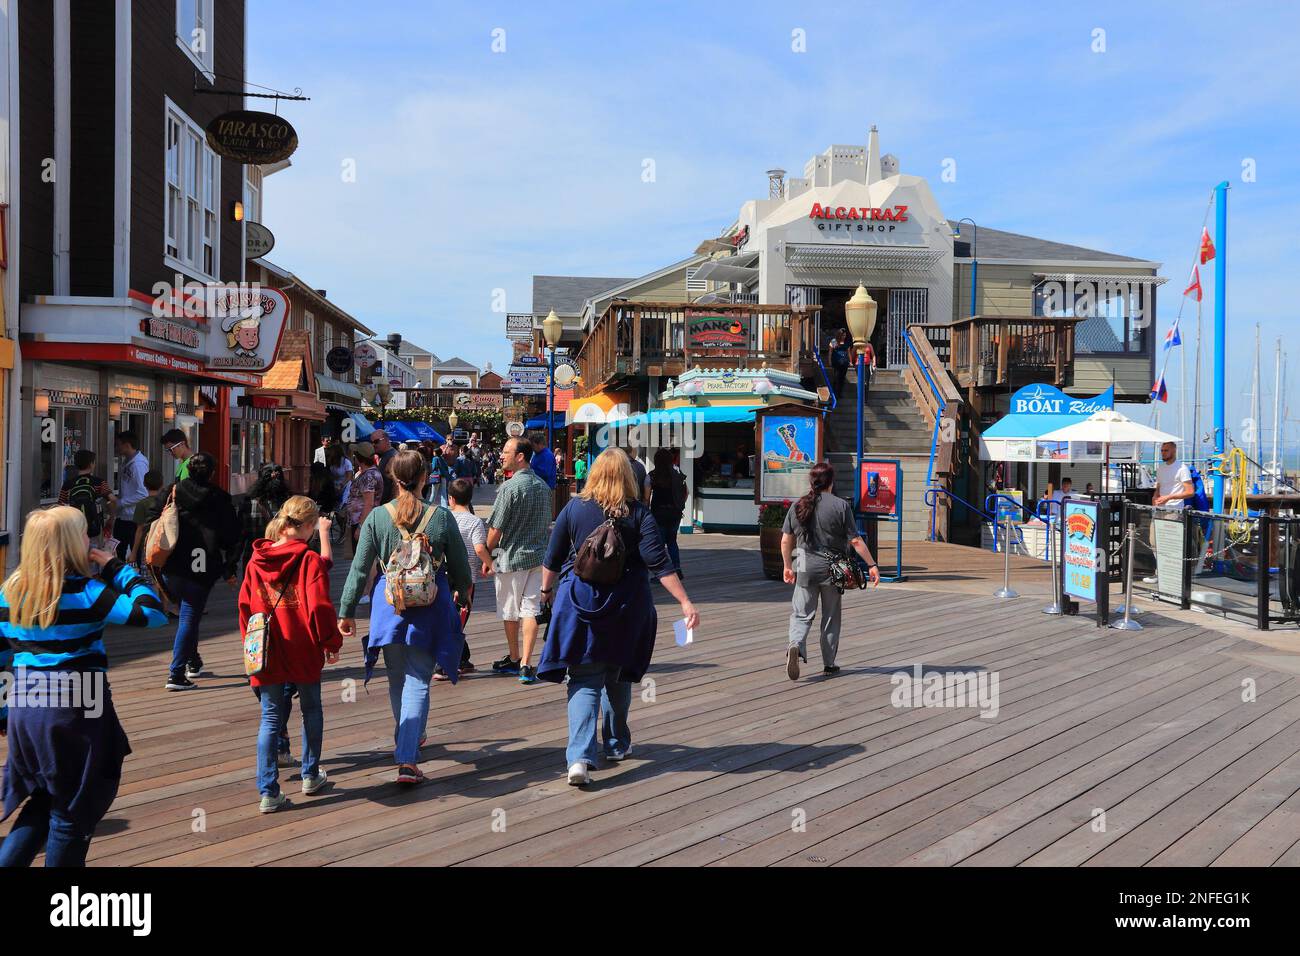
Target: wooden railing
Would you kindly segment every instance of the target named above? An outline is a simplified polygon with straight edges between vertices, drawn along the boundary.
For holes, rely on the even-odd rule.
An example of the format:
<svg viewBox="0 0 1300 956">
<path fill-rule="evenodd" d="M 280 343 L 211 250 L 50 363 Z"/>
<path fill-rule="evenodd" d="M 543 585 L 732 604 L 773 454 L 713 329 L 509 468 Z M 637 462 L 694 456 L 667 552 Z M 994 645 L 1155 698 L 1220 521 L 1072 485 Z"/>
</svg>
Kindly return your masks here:
<svg viewBox="0 0 1300 956">
<path fill-rule="evenodd" d="M 976 316 L 954 321 L 950 328 L 950 352 L 948 366 L 962 388 L 984 388 L 1010 385 L 1013 368 L 1016 379 L 1022 382 L 1047 380 L 1058 387 L 1066 387 L 1072 383 L 1077 318 Z"/>
<path fill-rule="evenodd" d="M 770 367 L 806 375 L 814 370 L 815 316 L 818 308 L 796 309 L 786 306 L 716 303 L 705 305 L 614 300 L 586 336 L 576 356 L 585 389 L 635 376 L 677 376 L 691 366 L 714 367 L 758 366 L 765 362 Z M 687 310 L 742 318 L 746 341 L 720 355 L 718 349 L 691 347 L 687 325 Z"/>
<path fill-rule="evenodd" d="M 931 327 L 915 325 L 908 328 L 907 366 L 903 377 L 914 402 L 924 416 L 933 434 L 928 487 L 950 491 L 957 466 L 958 425 L 962 404 L 961 394 L 950 378 L 945 365 L 931 341 Z M 949 541 L 951 498 L 945 493 L 936 496 L 934 537 L 938 540 Z"/>
</svg>

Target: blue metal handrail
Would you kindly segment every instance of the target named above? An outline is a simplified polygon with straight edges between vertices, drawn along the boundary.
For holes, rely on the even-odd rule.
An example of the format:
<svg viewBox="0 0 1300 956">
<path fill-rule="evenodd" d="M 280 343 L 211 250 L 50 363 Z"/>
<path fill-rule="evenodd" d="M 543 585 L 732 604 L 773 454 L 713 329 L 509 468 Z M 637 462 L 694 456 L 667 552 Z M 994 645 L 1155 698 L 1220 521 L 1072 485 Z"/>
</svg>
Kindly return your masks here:
<svg viewBox="0 0 1300 956">
<path fill-rule="evenodd" d="M 992 520 L 994 536 L 994 551 L 998 551 L 998 533 L 999 523 L 996 517 L 996 507 L 990 503 L 1000 500 L 1008 502 L 1015 506 L 1025 515 L 1033 515 L 1020 500 L 995 492 L 986 496 L 985 509 L 993 514 Z M 1022 545 L 1024 544 L 1023 534 L 1017 528 L 1017 535 Z"/>
<path fill-rule="evenodd" d="M 908 328 L 905 333 L 904 338 L 909 350 L 920 368 L 939 406 L 935 416 L 935 420 L 932 432 L 932 441 L 926 481 L 927 486 L 932 485 L 940 423 L 946 408 L 946 403 L 930 374 L 929 370 L 912 341 L 912 329 Z"/>
<path fill-rule="evenodd" d="M 831 402 L 829 411 L 833 412 L 837 406 L 837 397 L 827 372 L 821 359 L 819 349 L 813 348 L 813 355 L 826 383 Z M 862 449 L 858 449 L 858 457 L 860 458 Z"/>
<path fill-rule="evenodd" d="M 937 506 L 937 494 L 943 494 L 962 504 L 975 513 L 991 520 L 991 516 L 979 508 L 947 489 L 937 485 L 933 485 L 926 490 L 922 501 L 931 508 L 932 515 L 931 519 L 930 540 L 934 542 L 936 525 L 935 514 Z"/>
</svg>

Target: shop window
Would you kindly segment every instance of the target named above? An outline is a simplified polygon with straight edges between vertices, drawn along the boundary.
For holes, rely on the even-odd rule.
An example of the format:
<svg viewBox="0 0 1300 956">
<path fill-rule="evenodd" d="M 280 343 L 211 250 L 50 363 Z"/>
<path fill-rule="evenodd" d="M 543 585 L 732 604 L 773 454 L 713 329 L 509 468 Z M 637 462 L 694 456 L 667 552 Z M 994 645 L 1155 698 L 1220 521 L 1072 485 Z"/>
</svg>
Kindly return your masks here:
<svg viewBox="0 0 1300 956">
<path fill-rule="evenodd" d="M 166 105 L 165 158 L 164 249 L 169 266 L 203 278 L 216 279 L 219 267 L 219 243 L 220 159 L 207 147 L 203 130 L 168 100 Z"/>
<path fill-rule="evenodd" d="M 41 441 L 44 431 L 41 421 L 37 421 L 37 433 L 39 445 L 39 471 L 38 475 L 39 497 L 44 504 L 57 499 L 62 483 L 66 477 L 75 472 L 73 459 L 77 451 L 90 446 L 90 431 L 91 418 L 89 409 L 52 407 L 49 416 L 53 424 L 52 441 Z M 95 473 L 103 475 L 108 464 L 106 457 L 101 450 Z"/>
<path fill-rule="evenodd" d="M 1074 281 L 1043 280 L 1034 287 L 1033 311 L 1036 316 L 1081 318 L 1075 330 L 1075 348 L 1077 353 L 1130 353 L 1143 354 L 1147 352 L 1149 330 L 1155 307 L 1155 286 L 1131 282 L 1090 281 L 1078 279 Z"/>
<path fill-rule="evenodd" d="M 214 5 L 213 0 L 177 0 L 176 39 L 178 45 L 207 77 L 210 82 L 213 78 L 213 21 Z"/>
</svg>

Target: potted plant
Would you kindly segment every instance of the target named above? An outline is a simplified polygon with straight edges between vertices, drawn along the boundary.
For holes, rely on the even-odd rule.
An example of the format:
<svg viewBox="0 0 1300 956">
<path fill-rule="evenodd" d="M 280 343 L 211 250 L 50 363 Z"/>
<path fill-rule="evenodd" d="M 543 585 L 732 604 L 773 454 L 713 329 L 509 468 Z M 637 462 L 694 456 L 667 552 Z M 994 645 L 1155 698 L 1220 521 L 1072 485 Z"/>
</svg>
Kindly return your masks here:
<svg viewBox="0 0 1300 956">
<path fill-rule="evenodd" d="M 781 552 L 782 527 L 791 504 L 788 499 L 779 504 L 773 503 L 761 505 L 759 513 L 759 534 L 763 573 L 768 579 L 781 580 L 784 563 Z"/>
</svg>

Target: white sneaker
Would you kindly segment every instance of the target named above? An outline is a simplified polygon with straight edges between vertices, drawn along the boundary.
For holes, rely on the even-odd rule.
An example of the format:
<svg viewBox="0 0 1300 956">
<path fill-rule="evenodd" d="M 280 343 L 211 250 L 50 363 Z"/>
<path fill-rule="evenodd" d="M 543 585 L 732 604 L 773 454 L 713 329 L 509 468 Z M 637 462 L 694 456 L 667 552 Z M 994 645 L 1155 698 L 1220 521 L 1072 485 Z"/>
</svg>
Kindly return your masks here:
<svg viewBox="0 0 1300 956">
<path fill-rule="evenodd" d="M 1154 584 L 1158 582 L 1157 577 L 1153 576 L 1147 576 L 1142 579 L 1143 583 Z"/>
<path fill-rule="evenodd" d="M 317 772 L 313 777 L 307 778 L 303 778 L 302 785 L 302 793 L 305 795 L 311 795 L 319 791 L 325 784 L 327 780 L 327 774 L 324 768 L 318 768 Z"/>
<path fill-rule="evenodd" d="M 370 596 L 364 593 L 358 600 L 358 605 L 368 605 L 370 602 Z"/>
<path fill-rule="evenodd" d="M 591 780 L 590 772 L 586 763 L 580 761 L 571 765 L 568 770 L 568 784 L 571 786 L 584 786 L 590 784 Z"/>
</svg>

